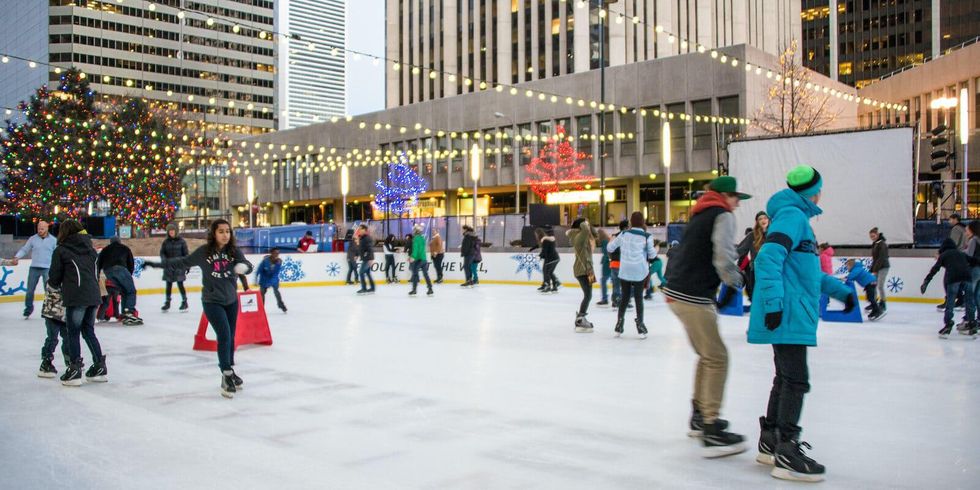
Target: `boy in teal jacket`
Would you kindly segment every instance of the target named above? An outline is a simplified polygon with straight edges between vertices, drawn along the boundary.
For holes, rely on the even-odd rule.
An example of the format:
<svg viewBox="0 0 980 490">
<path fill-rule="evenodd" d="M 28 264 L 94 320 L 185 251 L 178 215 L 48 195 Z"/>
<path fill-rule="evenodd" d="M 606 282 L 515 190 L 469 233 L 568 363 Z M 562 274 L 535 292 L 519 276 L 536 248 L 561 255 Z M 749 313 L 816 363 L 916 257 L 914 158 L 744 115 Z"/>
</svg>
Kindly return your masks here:
<svg viewBox="0 0 980 490">
<path fill-rule="evenodd" d="M 805 481 L 819 481 L 823 479 L 824 467 L 805 455 L 802 448 L 810 445 L 799 442 L 799 424 L 804 395 L 809 389 L 807 359 L 807 346 L 816 346 L 816 333 L 819 314 L 819 301 L 822 293 L 843 301 L 847 312 L 854 308 L 856 299 L 840 281 L 822 272 L 816 252 L 816 242 L 809 220 L 823 212 L 818 206 L 822 185 L 820 174 L 812 167 L 800 165 L 790 171 L 787 177 L 788 188 L 778 192 L 770 198 L 766 211 L 772 219 L 765 242 L 754 262 L 756 279 L 747 340 L 754 344 L 772 344 L 774 353 L 775 375 L 766 414 L 760 418 L 761 432 L 757 462 L 774 465 L 772 476 L 783 479 Z"/>
</svg>

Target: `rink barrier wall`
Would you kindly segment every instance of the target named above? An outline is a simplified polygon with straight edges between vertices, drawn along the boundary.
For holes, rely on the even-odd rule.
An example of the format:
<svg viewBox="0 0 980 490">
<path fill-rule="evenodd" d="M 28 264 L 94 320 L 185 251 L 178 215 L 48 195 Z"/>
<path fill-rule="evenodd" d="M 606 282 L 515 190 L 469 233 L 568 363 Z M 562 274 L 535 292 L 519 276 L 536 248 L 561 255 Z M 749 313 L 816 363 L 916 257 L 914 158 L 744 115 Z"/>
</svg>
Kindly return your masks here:
<svg viewBox="0 0 980 490">
<path fill-rule="evenodd" d="M 303 254 L 282 254 L 283 264 L 280 276 L 281 287 L 314 287 L 343 285 L 348 270 L 345 253 L 325 253 Z M 891 301 L 936 303 L 944 297 L 942 271 L 935 277 L 924 295 L 919 294 L 919 286 L 935 262 L 933 258 L 912 257 L 908 258 L 892 258 L 886 289 L 887 300 Z M 513 252 L 508 253 L 484 251 L 479 273 L 480 283 L 487 284 L 518 285 L 540 285 L 542 278 L 542 265 L 537 253 Z M 23 301 L 30 261 L 23 260 L 16 266 L 0 266 L 0 303 Z M 158 257 L 136 258 L 137 269 L 133 276 L 139 295 L 163 294 L 165 285 L 160 269 L 143 269 L 144 260 L 158 260 Z M 572 272 L 574 257 L 573 253 L 562 253 L 555 275 L 568 290 L 579 289 Z M 444 259 L 444 283 L 463 283 L 462 259 L 456 252 Z M 850 258 L 864 262 L 866 268 L 870 269 L 870 257 L 835 257 L 833 262 L 835 275 L 842 277 L 846 274 L 845 262 Z M 403 282 L 411 278 L 406 254 L 396 254 L 396 273 Z M 372 272 L 376 284 L 384 286 L 384 254 L 377 253 Z M 186 285 L 189 292 L 199 292 L 201 270 L 196 268 L 188 272 Z M 597 278 L 601 274 L 600 255 L 595 254 L 594 263 Z M 257 267 L 264 255 L 247 255 L 248 259 Z M 430 261 L 429 269 L 430 277 L 435 280 L 435 272 Z M 43 288 L 39 287 L 35 298 L 43 298 Z M 257 287 L 253 273 L 249 278 L 250 285 Z"/>
</svg>

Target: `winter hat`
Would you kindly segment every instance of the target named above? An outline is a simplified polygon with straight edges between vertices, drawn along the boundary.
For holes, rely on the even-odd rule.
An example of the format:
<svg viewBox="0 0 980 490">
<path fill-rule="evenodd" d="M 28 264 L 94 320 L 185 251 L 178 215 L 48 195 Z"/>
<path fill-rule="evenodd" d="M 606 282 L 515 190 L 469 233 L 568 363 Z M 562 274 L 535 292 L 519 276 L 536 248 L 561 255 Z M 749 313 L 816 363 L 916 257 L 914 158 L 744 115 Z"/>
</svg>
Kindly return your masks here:
<svg viewBox="0 0 980 490">
<path fill-rule="evenodd" d="M 738 192 L 737 189 L 737 181 L 734 177 L 728 176 L 721 176 L 716 178 L 709 183 L 709 189 L 713 191 L 721 193 L 736 194 L 740 200 L 750 199 L 751 195 Z"/>
<path fill-rule="evenodd" d="M 812 167 L 807 165 L 799 165 L 791 170 L 787 175 L 787 186 L 802 196 L 808 198 L 816 195 L 820 193 L 822 188 L 822 179 L 818 171 Z"/>
<path fill-rule="evenodd" d="M 177 224 L 171 223 L 166 226 L 166 230 L 169 236 L 169 232 L 172 230 L 176 232 L 178 232 L 179 231 L 176 225 Z"/>
<path fill-rule="evenodd" d="M 413 227 L 413 232 L 417 234 L 421 234 L 424 229 L 424 226 L 420 223 L 416 223 Z"/>
<path fill-rule="evenodd" d="M 110 239 L 110 243 L 115 244 L 121 243 L 121 240 L 119 236 L 112 236 Z"/>
<path fill-rule="evenodd" d="M 764 211 L 759 211 L 755 216 L 755 221 L 757 221 L 759 217 L 765 216 L 768 217 L 768 214 Z"/>
</svg>

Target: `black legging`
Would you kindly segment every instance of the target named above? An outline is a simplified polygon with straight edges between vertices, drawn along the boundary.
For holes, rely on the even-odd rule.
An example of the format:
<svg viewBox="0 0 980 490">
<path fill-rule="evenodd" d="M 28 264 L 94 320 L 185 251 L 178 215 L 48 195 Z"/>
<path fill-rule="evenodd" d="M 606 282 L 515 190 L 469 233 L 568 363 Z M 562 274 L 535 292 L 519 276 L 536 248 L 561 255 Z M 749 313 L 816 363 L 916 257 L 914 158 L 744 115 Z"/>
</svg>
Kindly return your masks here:
<svg viewBox="0 0 980 490">
<path fill-rule="evenodd" d="M 395 256 L 392 254 L 385 254 L 385 277 L 388 282 L 393 282 L 397 279 L 396 275 L 395 266 Z"/>
<path fill-rule="evenodd" d="M 582 276 L 576 276 L 584 295 L 579 310 L 579 314 L 583 316 L 587 314 L 589 305 L 592 298 L 592 285 L 587 275 Z"/>
<path fill-rule="evenodd" d="M 183 300 L 186 301 L 187 297 L 186 292 L 183 281 L 177 281 L 176 283 L 179 291 Z M 173 281 L 166 281 L 166 299 L 170 301 L 172 291 L 172 287 L 174 283 Z"/>
<path fill-rule="evenodd" d="M 559 261 L 556 260 L 551 262 L 545 262 L 543 270 L 543 285 L 552 287 L 553 288 L 557 287 L 559 283 L 555 274 L 555 271 Z"/>
<path fill-rule="evenodd" d="M 623 320 L 631 295 L 635 302 L 636 308 L 636 317 L 638 321 L 643 322 L 644 307 L 642 297 L 644 293 L 644 281 L 630 281 L 620 278 L 622 298 L 618 306 L 618 318 Z"/>
</svg>

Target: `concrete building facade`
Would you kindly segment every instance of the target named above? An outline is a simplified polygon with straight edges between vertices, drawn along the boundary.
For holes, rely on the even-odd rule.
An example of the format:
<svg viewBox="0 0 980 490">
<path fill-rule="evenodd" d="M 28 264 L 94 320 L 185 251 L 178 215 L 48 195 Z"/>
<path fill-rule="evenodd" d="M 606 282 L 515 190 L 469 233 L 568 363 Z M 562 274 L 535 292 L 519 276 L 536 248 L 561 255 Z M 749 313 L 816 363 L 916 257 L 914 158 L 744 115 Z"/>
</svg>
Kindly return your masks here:
<svg viewBox="0 0 980 490">
<path fill-rule="evenodd" d="M 601 65 L 616 66 L 694 52 L 701 46 L 708 49 L 745 44 L 775 55 L 800 34 L 800 0 L 682 0 L 387 0 L 387 58 L 400 62 L 387 68 L 387 107 L 394 107 L 482 90 L 500 83 L 513 84 L 596 70 Z"/>
</svg>

